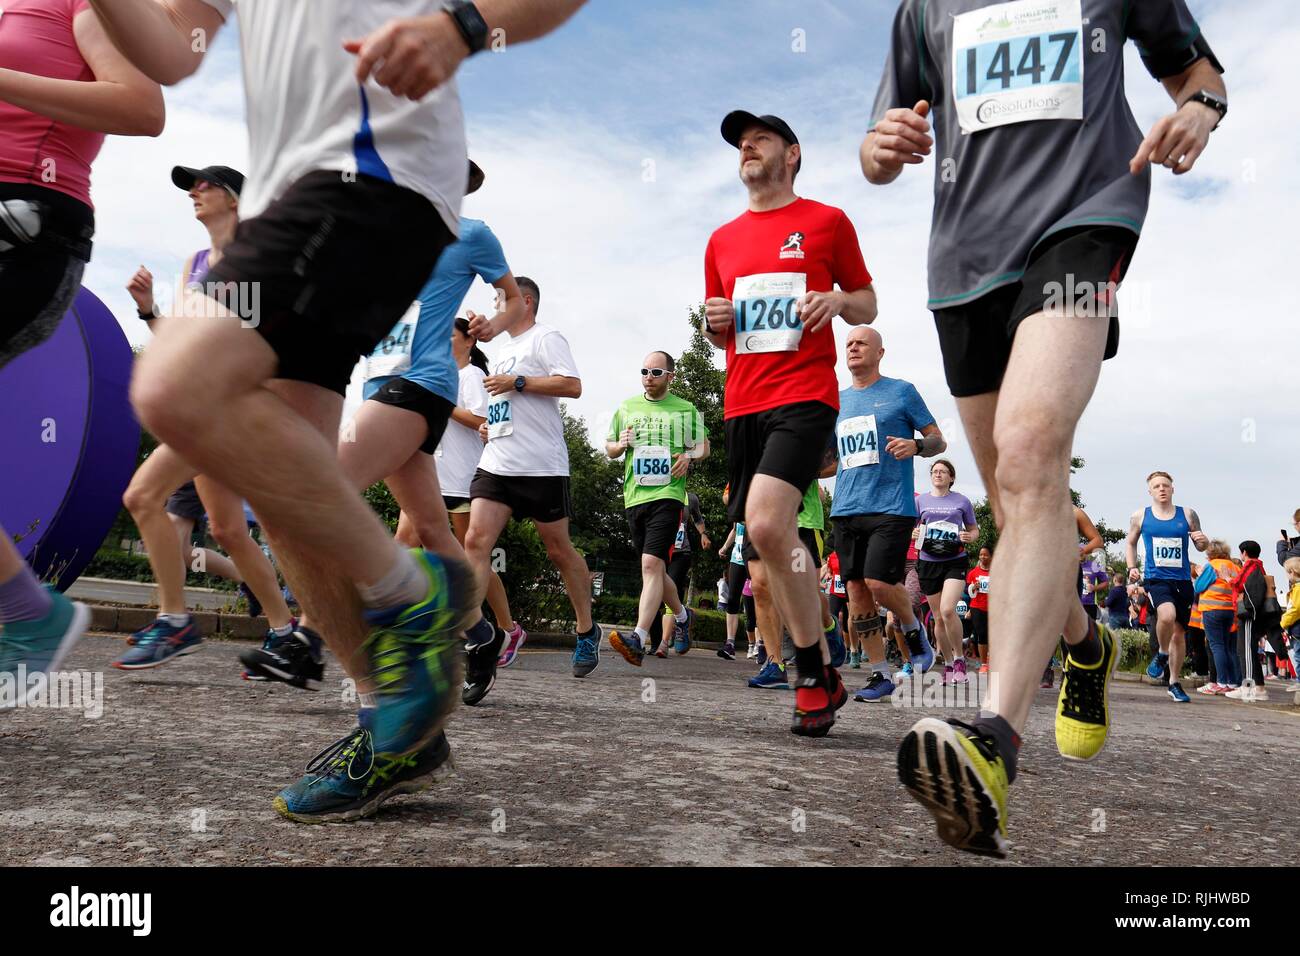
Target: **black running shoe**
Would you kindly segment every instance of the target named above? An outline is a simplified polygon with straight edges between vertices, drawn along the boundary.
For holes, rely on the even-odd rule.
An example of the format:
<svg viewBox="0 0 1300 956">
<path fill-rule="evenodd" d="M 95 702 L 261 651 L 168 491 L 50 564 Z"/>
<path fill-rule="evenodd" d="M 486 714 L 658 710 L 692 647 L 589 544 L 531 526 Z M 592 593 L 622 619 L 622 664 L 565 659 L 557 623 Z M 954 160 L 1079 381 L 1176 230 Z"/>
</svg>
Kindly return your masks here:
<svg viewBox="0 0 1300 956">
<path fill-rule="evenodd" d="M 320 689 L 325 670 L 322 652 L 322 638 L 310 628 L 298 627 L 290 635 L 278 639 L 259 649 L 245 652 L 240 657 L 249 679 L 282 682 L 301 689 L 315 691 Z"/>
<path fill-rule="evenodd" d="M 486 624 L 491 630 L 492 637 L 483 643 L 466 645 L 467 663 L 462 695 L 463 703 L 469 706 L 477 705 L 485 698 L 495 684 L 498 660 L 507 637 L 504 631 L 490 624 Z M 469 634 L 466 640 L 473 640 L 474 635 Z"/>
<path fill-rule="evenodd" d="M 825 737 L 835 722 L 835 713 L 847 700 L 847 693 L 833 668 L 825 667 L 821 679 L 801 676 L 794 684 L 796 698 L 791 730 L 795 735 L 813 737 Z"/>
</svg>

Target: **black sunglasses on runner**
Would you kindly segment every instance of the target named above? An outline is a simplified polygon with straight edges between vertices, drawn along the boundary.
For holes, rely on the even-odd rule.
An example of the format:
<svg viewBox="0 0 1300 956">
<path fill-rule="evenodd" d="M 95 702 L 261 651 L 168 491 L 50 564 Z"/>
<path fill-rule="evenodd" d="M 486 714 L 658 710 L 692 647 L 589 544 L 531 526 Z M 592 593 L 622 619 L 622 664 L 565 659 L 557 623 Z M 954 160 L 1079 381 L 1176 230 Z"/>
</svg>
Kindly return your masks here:
<svg viewBox="0 0 1300 956">
<path fill-rule="evenodd" d="M 642 377 L 649 376 L 657 379 L 662 377 L 667 374 L 670 374 L 668 370 L 660 368 L 656 368 L 652 369 L 642 368 L 641 373 Z"/>
</svg>

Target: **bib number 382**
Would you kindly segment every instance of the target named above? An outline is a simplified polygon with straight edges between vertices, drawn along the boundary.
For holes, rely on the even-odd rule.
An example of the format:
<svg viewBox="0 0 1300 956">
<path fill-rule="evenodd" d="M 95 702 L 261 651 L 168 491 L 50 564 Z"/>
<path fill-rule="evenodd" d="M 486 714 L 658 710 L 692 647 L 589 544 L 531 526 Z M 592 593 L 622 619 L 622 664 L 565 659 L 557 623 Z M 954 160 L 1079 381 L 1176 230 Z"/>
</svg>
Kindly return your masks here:
<svg viewBox="0 0 1300 956">
<path fill-rule="evenodd" d="M 498 439 L 513 434 L 513 422 L 511 402 L 509 398 L 503 398 L 489 404 L 487 411 L 488 440 Z"/>
<path fill-rule="evenodd" d="M 735 351 L 737 355 L 757 354 L 798 350 L 803 332 L 802 322 L 797 313 L 797 302 L 806 293 L 806 275 L 802 273 L 767 273 L 736 278 L 732 295 L 735 312 Z"/>
<path fill-rule="evenodd" d="M 1083 28 L 1081 0 L 1017 0 L 989 6 L 954 17 L 952 74 L 953 92 L 961 130 L 964 134 L 1032 120 L 1083 120 Z"/>
</svg>

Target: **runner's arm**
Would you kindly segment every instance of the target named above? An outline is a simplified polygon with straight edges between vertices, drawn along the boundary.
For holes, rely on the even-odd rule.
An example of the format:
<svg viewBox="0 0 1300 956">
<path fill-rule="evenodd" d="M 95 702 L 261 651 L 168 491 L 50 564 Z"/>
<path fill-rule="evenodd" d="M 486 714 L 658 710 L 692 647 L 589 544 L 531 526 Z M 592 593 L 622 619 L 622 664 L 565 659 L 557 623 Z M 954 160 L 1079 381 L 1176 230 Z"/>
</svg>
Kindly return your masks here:
<svg viewBox="0 0 1300 956">
<path fill-rule="evenodd" d="M 451 419 L 461 425 L 477 430 L 480 426 L 486 422 L 486 417 L 480 416 L 469 410 L 459 406 L 455 406 L 451 414 Z"/>
<path fill-rule="evenodd" d="M 560 398 L 576 399 L 581 397 L 582 391 L 581 379 L 573 377 L 560 375 L 551 375 L 547 376 L 525 376 L 524 392 L 529 394 L 550 396 Z"/>
<path fill-rule="evenodd" d="M 1130 521 L 1130 528 L 1126 540 L 1126 565 L 1128 569 L 1130 579 L 1133 579 L 1133 572 L 1138 571 L 1137 543 L 1141 535 L 1142 512 L 1138 511 L 1132 515 Z"/>
<path fill-rule="evenodd" d="M 1218 70 L 1208 58 L 1201 58 L 1181 73 L 1160 80 L 1177 106 L 1174 112 L 1158 120 L 1148 133 L 1131 162 L 1131 172 L 1140 173 L 1148 164 L 1165 165 L 1177 175 L 1189 172 L 1208 144 L 1210 134 L 1220 122 L 1219 112 L 1202 103 L 1188 103 L 1189 98 L 1203 89 L 1227 100 L 1226 85 Z"/>
<path fill-rule="evenodd" d="M 723 556 L 733 547 L 735 539 L 735 526 L 733 524 L 723 544 L 719 550 L 719 555 Z"/>
<path fill-rule="evenodd" d="M 946 442 L 938 425 L 932 422 L 921 429 L 921 440 L 913 438 L 904 439 L 890 437 L 885 449 L 900 460 L 914 456 L 930 458 L 942 453 L 947 449 Z M 915 447 L 915 451 L 910 454 L 898 455 L 898 448 L 906 448 L 905 443 L 911 442 Z"/>
<path fill-rule="evenodd" d="M 1081 558 L 1102 548 L 1104 544 L 1101 534 L 1089 517 L 1084 511 L 1076 506 L 1075 510 L 1076 520 L 1079 532 L 1086 538 L 1080 550 Z"/>
<path fill-rule="evenodd" d="M 224 21 L 221 12 L 203 0 L 88 0 L 101 22 L 107 35 L 126 58 L 149 78 L 163 85 L 175 85 L 196 71 Z"/>
<path fill-rule="evenodd" d="M 1198 514 L 1191 508 L 1185 510 L 1186 515 L 1189 526 L 1189 538 L 1198 551 L 1203 552 L 1207 551 L 1209 544 L 1208 538 L 1202 530 Z"/>
<path fill-rule="evenodd" d="M 0 69 L 0 100 L 58 122 L 110 135 L 155 136 L 161 134 L 165 123 L 165 107 L 160 87 L 133 66 L 113 45 L 93 11 L 84 10 L 74 19 L 73 30 L 79 51 L 94 75 L 94 81 L 63 80 L 9 69 Z"/>
</svg>

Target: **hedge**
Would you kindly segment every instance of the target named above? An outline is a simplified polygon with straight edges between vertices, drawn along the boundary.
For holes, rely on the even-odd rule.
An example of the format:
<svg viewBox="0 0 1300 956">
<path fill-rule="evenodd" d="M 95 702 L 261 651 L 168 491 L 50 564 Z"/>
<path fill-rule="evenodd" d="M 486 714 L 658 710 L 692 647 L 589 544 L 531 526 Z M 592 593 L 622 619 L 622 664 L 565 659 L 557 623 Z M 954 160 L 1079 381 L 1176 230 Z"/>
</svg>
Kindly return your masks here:
<svg viewBox="0 0 1300 956">
<path fill-rule="evenodd" d="M 639 598 L 619 595 L 602 595 L 593 600 L 593 616 L 597 622 L 634 629 L 639 610 Z M 725 613 L 695 609 L 691 640 L 722 644 L 725 640 L 726 630 Z"/>
<path fill-rule="evenodd" d="M 101 548 L 83 572 L 84 576 L 131 582 L 154 583 L 155 579 L 149 560 L 145 556 L 110 548 Z M 238 585 L 226 579 L 187 571 L 186 586 L 207 588 L 223 591 L 235 591 Z"/>
</svg>

